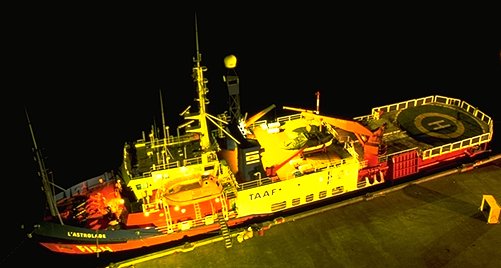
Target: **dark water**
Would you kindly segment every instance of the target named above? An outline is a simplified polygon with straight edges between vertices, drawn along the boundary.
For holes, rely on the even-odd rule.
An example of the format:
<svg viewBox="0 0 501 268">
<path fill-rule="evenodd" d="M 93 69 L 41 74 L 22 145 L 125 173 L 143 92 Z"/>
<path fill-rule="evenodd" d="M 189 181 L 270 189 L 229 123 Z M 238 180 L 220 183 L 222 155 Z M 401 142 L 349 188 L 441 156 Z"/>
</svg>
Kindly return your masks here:
<svg viewBox="0 0 501 268">
<path fill-rule="evenodd" d="M 4 97 L 3 120 L 5 162 L 3 166 L 8 173 L 2 177 L 3 201 L 2 225 L 4 244 L 0 265 L 7 267 L 12 264 L 96 267 L 116 260 L 104 256 L 75 257 L 51 253 L 27 239 L 20 227 L 40 217 L 43 198 L 31 150 L 32 144 L 24 113 L 27 108 L 48 167 L 61 187 L 68 187 L 80 180 L 95 176 L 119 165 L 124 142 L 141 138 L 141 131 L 148 132 L 152 124 L 161 125 L 159 93 L 162 89 L 167 124 L 172 134 L 181 120 L 178 114 L 191 104 L 195 96 L 191 78 L 192 58 L 195 54 L 193 12 L 189 10 L 174 16 L 148 16 L 143 20 L 126 20 L 122 16 L 96 15 L 91 22 L 83 15 L 65 17 L 58 21 L 58 16 L 42 17 L 12 33 L 11 51 L 15 57 L 7 75 L 12 80 L 9 97 Z M 327 115 L 349 117 L 369 114 L 371 107 L 437 94 L 466 100 L 492 117 L 497 125 L 501 116 L 499 102 L 494 96 L 501 88 L 501 48 L 488 16 L 467 25 L 459 18 L 430 13 L 428 22 L 420 21 L 424 16 L 402 15 L 375 16 L 354 12 L 349 16 L 338 11 L 334 14 L 324 12 L 298 15 L 292 14 L 269 13 L 237 16 L 225 20 L 222 13 L 198 15 L 200 53 L 208 71 L 204 74 L 209 81 L 209 112 L 215 115 L 228 109 L 229 98 L 222 76 L 227 73 L 223 65 L 223 57 L 231 53 L 238 57 L 237 72 L 240 78 L 240 103 L 242 111 L 252 115 L 270 105 L 316 109 L 315 92 L 320 91 L 320 111 Z M 496 135 L 493 148 L 500 148 Z"/>
</svg>

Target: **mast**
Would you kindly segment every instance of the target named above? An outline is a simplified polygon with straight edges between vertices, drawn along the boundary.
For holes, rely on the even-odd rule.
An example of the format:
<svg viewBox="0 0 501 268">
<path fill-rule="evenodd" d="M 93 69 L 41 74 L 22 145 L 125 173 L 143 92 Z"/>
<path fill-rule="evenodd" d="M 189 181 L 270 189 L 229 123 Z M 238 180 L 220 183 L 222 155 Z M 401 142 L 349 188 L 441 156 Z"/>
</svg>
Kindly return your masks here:
<svg viewBox="0 0 501 268">
<path fill-rule="evenodd" d="M 200 133 L 200 143 L 202 150 L 209 148 L 210 144 L 210 140 L 206 116 L 206 106 L 209 102 L 206 96 L 208 89 L 206 85 L 208 81 L 203 76 L 203 72 L 207 70 L 206 67 L 201 65 L 201 55 L 199 50 L 198 33 L 197 20 L 195 15 L 195 29 L 196 51 L 196 56 L 194 60 L 195 66 L 193 69 L 193 77 L 196 84 L 197 91 L 198 95 L 197 100 L 199 104 L 199 114 L 188 114 L 184 119 L 194 119 L 199 121 L 199 126 L 192 128 L 186 130 L 189 132 L 195 132 Z"/>
<path fill-rule="evenodd" d="M 198 35 L 197 19 L 195 15 L 195 30 L 196 52 L 196 57 L 194 58 L 195 66 L 193 69 L 193 77 L 196 85 L 198 96 L 197 100 L 199 104 L 199 112 L 193 114 L 189 113 L 189 107 L 181 113 L 185 119 L 196 120 L 199 122 L 198 126 L 189 127 L 185 130 L 188 132 L 195 132 L 200 134 L 200 145 L 203 151 L 210 147 L 210 139 L 207 121 L 208 120 L 236 142 L 239 144 L 241 143 L 222 127 L 218 123 L 224 124 L 228 123 L 207 113 L 206 106 L 209 102 L 206 96 L 209 90 L 206 85 L 209 82 L 203 77 L 203 73 L 208 69 L 206 67 L 201 65 L 201 56 L 199 48 Z M 178 128 L 190 125 L 190 121 L 178 127 Z"/>
<path fill-rule="evenodd" d="M 45 193 L 47 202 L 50 212 L 53 217 L 57 216 L 61 224 L 64 225 L 64 224 L 58 210 L 56 203 L 52 186 L 53 184 L 48 177 L 47 170 L 40 151 L 37 145 L 33 129 L 32 128 L 31 122 L 29 118 L 27 110 L 25 108 L 25 112 L 29 127 L 34 147 L 35 157 L 36 162 L 38 163 L 39 173 L 42 179 L 42 187 Z"/>
<path fill-rule="evenodd" d="M 161 107 L 162 123 L 163 135 L 165 139 L 169 139 L 168 138 L 166 130 L 166 127 L 164 111 L 163 102 L 162 92 L 160 89 L 160 103 Z"/>
<path fill-rule="evenodd" d="M 168 126 L 166 126 L 164 110 L 163 101 L 162 91 L 160 89 L 160 98 L 161 112 L 162 120 L 163 138 L 164 140 L 163 144 L 163 148 L 164 152 L 162 154 L 162 160 L 164 164 L 167 163 L 168 163 L 169 159 L 173 157 L 169 150 L 168 151 L 167 145 L 169 142 L 169 137 Z M 169 154 L 169 156 L 166 156 L 166 154 Z M 168 157 L 167 158 L 167 159 L 164 158 Z"/>
</svg>

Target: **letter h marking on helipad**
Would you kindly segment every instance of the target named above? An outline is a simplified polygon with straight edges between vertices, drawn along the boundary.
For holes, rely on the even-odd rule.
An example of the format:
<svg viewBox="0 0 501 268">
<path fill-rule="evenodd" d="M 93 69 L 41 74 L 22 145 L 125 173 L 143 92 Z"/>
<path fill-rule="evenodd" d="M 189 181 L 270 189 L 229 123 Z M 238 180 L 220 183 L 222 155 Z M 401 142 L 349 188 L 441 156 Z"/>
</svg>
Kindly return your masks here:
<svg viewBox="0 0 501 268">
<path fill-rule="evenodd" d="M 433 122 L 429 122 L 431 123 L 427 124 L 431 126 L 434 131 L 450 127 L 452 125 L 448 124 L 443 124 L 444 122 L 443 118 L 442 120 L 435 121 Z"/>
</svg>

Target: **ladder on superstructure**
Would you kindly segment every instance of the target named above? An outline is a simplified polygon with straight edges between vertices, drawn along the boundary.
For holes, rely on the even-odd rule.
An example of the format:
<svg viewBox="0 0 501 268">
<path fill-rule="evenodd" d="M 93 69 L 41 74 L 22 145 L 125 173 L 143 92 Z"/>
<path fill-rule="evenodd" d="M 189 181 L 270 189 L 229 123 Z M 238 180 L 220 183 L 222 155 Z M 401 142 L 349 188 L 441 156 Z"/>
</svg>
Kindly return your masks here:
<svg viewBox="0 0 501 268">
<path fill-rule="evenodd" d="M 232 241 L 231 234 L 226 221 L 224 217 L 218 217 L 218 219 L 220 226 L 221 233 L 224 239 L 225 247 L 227 248 L 231 248 L 232 246 Z"/>
</svg>

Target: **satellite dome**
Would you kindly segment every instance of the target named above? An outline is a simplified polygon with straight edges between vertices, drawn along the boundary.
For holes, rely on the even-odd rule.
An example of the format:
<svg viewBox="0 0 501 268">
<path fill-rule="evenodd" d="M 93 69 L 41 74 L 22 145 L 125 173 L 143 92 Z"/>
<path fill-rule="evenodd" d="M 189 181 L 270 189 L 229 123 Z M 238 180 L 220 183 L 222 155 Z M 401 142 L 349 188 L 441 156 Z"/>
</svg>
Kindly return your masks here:
<svg viewBox="0 0 501 268">
<path fill-rule="evenodd" d="M 229 69 L 232 69 L 236 67 L 237 59 L 235 55 L 229 55 L 225 57 L 224 60 L 225 67 Z"/>
</svg>

